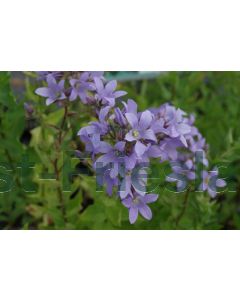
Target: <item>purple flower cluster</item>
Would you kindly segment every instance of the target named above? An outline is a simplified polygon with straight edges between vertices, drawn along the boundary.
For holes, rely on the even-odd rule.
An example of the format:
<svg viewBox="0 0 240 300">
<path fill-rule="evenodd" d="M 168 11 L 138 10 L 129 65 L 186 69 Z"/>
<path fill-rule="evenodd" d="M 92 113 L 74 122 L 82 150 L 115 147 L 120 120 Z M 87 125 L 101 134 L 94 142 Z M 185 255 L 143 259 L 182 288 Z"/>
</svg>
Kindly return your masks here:
<svg viewBox="0 0 240 300">
<path fill-rule="evenodd" d="M 100 106 L 104 105 L 115 106 L 115 99 L 125 95 L 127 93 L 123 91 L 116 91 L 117 83 L 115 80 L 105 83 L 103 76 L 103 72 L 50 72 L 44 71 L 42 72 L 37 72 L 39 80 L 42 80 L 46 82 L 47 86 L 41 87 L 36 90 L 36 94 L 46 98 L 46 104 L 49 105 L 55 102 L 61 105 L 63 101 L 74 101 L 79 98 L 84 104 L 100 105 Z"/>
<path fill-rule="evenodd" d="M 187 188 L 188 182 L 196 179 L 196 166 L 198 162 L 207 168 L 208 162 L 206 156 L 207 146 L 205 140 L 194 125 L 194 119 L 193 115 L 187 116 L 185 112 L 167 103 L 156 109 L 150 109 L 139 113 L 137 105 L 133 100 L 122 101 L 121 97 L 128 93 L 116 90 L 117 86 L 117 81 L 106 82 L 103 76 L 103 72 L 70 72 L 66 74 L 57 72 L 41 72 L 40 77 L 46 81 L 47 86 L 36 89 L 37 94 L 47 98 L 47 105 L 57 102 L 68 101 L 73 101 L 79 98 L 84 103 L 95 107 L 97 120 L 80 129 L 78 134 L 81 140 L 85 145 L 85 151 L 91 156 L 97 176 L 98 185 L 105 185 L 109 196 L 116 189 L 123 205 L 128 208 L 130 223 L 135 223 L 139 213 L 149 221 L 153 216 L 148 204 L 157 201 L 158 194 L 148 193 L 148 181 L 147 170 L 152 158 L 159 159 L 159 162 L 169 161 L 173 172 L 166 179 L 171 182 L 175 182 L 179 192 Z M 202 181 L 200 189 L 208 191 L 211 197 L 215 197 L 217 192 L 216 187 L 225 187 L 225 182 L 217 177 L 219 173 L 215 170 L 209 173 L 206 171 L 202 172 Z M 195 156 L 195 152 L 202 153 L 200 157 Z"/>
</svg>

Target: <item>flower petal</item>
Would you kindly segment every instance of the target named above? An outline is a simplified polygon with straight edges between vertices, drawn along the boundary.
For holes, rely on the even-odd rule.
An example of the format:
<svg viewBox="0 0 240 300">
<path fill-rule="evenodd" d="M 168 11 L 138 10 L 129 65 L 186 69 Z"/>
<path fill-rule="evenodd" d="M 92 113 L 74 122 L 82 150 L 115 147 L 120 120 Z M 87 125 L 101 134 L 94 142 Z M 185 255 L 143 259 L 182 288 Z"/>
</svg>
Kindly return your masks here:
<svg viewBox="0 0 240 300">
<path fill-rule="evenodd" d="M 139 158 L 140 157 L 145 153 L 145 152 L 148 148 L 148 147 L 144 145 L 144 144 L 139 141 L 137 141 L 134 148 L 135 152 Z"/>
<path fill-rule="evenodd" d="M 125 160 L 125 165 L 126 169 L 131 170 L 135 167 L 137 159 L 136 155 L 134 153 L 130 156 L 126 156 L 124 160 Z"/>
<path fill-rule="evenodd" d="M 102 80 L 97 77 L 94 77 L 94 81 L 97 91 L 97 92 L 101 92 L 103 90 L 104 86 Z"/>
<path fill-rule="evenodd" d="M 112 169 L 111 169 L 110 173 L 110 177 L 114 179 L 115 178 L 118 176 L 119 170 L 118 163 L 116 163 L 113 161 Z"/>
<path fill-rule="evenodd" d="M 108 103 L 110 107 L 116 106 L 115 105 L 115 98 L 113 97 L 106 97 L 106 95 L 103 99 Z"/>
<path fill-rule="evenodd" d="M 76 100 L 76 99 L 78 96 L 78 94 L 75 88 L 73 88 L 70 95 L 69 100 L 72 101 Z"/>
<path fill-rule="evenodd" d="M 136 115 L 132 113 L 126 113 L 125 115 L 128 121 L 132 128 L 135 128 L 137 126 L 138 122 L 138 120 Z"/>
<path fill-rule="evenodd" d="M 187 142 L 184 136 L 182 134 L 180 137 L 180 140 L 185 147 L 187 148 L 188 146 Z"/>
<path fill-rule="evenodd" d="M 61 80 L 58 85 L 62 91 L 64 88 L 65 80 Z"/>
<path fill-rule="evenodd" d="M 149 220 L 152 218 L 152 212 L 150 208 L 146 205 L 142 205 L 144 206 L 140 206 L 139 209 L 140 214 L 146 219 Z"/>
<path fill-rule="evenodd" d="M 198 189 L 200 191 L 206 191 L 208 187 L 208 185 L 203 181 L 200 185 Z"/>
<path fill-rule="evenodd" d="M 217 193 L 215 193 L 217 192 L 209 188 L 208 189 L 208 194 L 209 194 L 211 198 L 215 198 Z"/>
<path fill-rule="evenodd" d="M 114 147 L 115 149 L 121 152 L 125 150 L 124 149 L 126 144 L 126 142 L 122 141 L 119 142 L 118 141 Z"/>
<path fill-rule="evenodd" d="M 132 200 L 131 197 L 128 197 L 124 199 L 123 198 L 122 203 L 125 207 L 130 208 L 132 204 Z"/>
<path fill-rule="evenodd" d="M 142 136 L 142 138 L 154 141 L 157 141 L 156 137 L 152 129 L 147 129 L 149 130 L 146 130 Z"/>
<path fill-rule="evenodd" d="M 182 123 L 178 125 L 178 132 L 183 135 L 186 134 L 190 133 L 191 131 L 191 127 L 187 124 Z"/>
<path fill-rule="evenodd" d="M 114 92 L 114 97 L 117 98 L 125 96 L 127 93 L 128 92 L 122 91 L 118 91 Z"/>
<path fill-rule="evenodd" d="M 131 99 L 129 99 L 127 103 L 127 111 L 128 113 L 132 113 L 136 115 L 137 113 L 137 105 L 135 101 Z"/>
<path fill-rule="evenodd" d="M 36 89 L 35 93 L 38 95 L 42 96 L 43 97 L 49 97 L 49 88 L 44 87 Z"/>
<path fill-rule="evenodd" d="M 217 187 L 225 187 L 226 186 L 226 182 L 222 179 L 217 179 L 216 184 Z"/>
<path fill-rule="evenodd" d="M 144 198 L 144 202 L 147 203 L 151 203 L 155 202 L 158 198 L 159 195 L 155 194 L 147 194 L 142 198 Z"/>
<path fill-rule="evenodd" d="M 111 80 L 113 81 L 108 82 L 105 87 L 105 89 L 108 90 L 106 91 L 111 93 L 116 89 L 117 85 L 117 81 L 115 80 Z"/>
<path fill-rule="evenodd" d="M 112 150 L 112 146 L 106 142 L 104 142 L 102 141 L 99 146 L 100 146 L 100 147 L 99 151 L 103 153 L 107 153 Z"/>
<path fill-rule="evenodd" d="M 127 133 L 125 137 L 125 140 L 130 141 L 128 142 L 136 141 L 136 138 L 132 135 L 132 131 L 131 131 Z"/>
<path fill-rule="evenodd" d="M 149 157 L 157 158 L 162 156 L 163 153 L 159 146 L 153 145 L 155 146 L 151 146 L 148 151 L 147 153 Z"/>
<path fill-rule="evenodd" d="M 146 110 L 147 111 L 144 111 L 141 115 L 139 123 L 139 127 L 142 129 L 146 129 L 151 125 L 152 119 L 153 121 L 152 115 L 150 111 Z"/>
<path fill-rule="evenodd" d="M 108 113 L 111 108 L 110 106 L 105 106 L 107 107 L 102 108 L 99 113 L 99 118 L 100 122 L 104 122 L 106 117 Z"/>
<path fill-rule="evenodd" d="M 120 187 L 120 189 L 119 193 L 121 198 L 122 199 L 126 198 L 130 193 L 131 195 L 131 180 L 130 176 L 126 176 L 122 181 Z"/>
<path fill-rule="evenodd" d="M 46 101 L 46 105 L 48 106 L 55 102 L 56 100 L 48 98 Z"/>
<path fill-rule="evenodd" d="M 57 84 L 56 80 L 52 74 L 48 74 L 47 77 L 47 82 L 50 88 L 54 88 Z"/>
<path fill-rule="evenodd" d="M 129 220 L 131 224 L 135 223 L 137 219 L 138 215 L 138 208 L 134 207 L 131 207 L 129 210 Z"/>
</svg>

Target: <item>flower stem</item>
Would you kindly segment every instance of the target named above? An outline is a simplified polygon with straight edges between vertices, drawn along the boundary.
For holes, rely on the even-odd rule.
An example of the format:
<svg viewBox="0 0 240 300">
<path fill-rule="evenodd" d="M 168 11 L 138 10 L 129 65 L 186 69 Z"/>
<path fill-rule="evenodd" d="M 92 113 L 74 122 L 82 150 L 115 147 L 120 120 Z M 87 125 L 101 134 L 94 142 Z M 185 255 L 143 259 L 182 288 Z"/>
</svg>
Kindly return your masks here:
<svg viewBox="0 0 240 300">
<path fill-rule="evenodd" d="M 187 208 L 190 191 L 190 188 L 188 188 L 185 194 L 185 195 L 182 208 L 179 214 L 176 219 L 176 227 L 178 227 L 179 223 L 184 215 Z"/>
<path fill-rule="evenodd" d="M 64 114 L 62 122 L 60 127 L 59 138 L 58 137 L 59 146 L 61 146 L 62 142 L 62 137 L 65 124 L 67 119 L 68 111 L 68 107 L 66 104 L 64 107 Z"/>
<path fill-rule="evenodd" d="M 64 115 L 61 123 L 59 132 L 58 137 L 56 143 L 56 154 L 57 152 L 56 158 L 53 162 L 54 171 L 55 173 L 56 179 L 58 183 L 57 191 L 61 208 L 63 216 L 64 220 L 65 218 L 65 204 L 64 197 L 62 189 L 60 185 L 61 172 L 61 168 L 58 168 L 58 162 L 60 158 L 61 154 L 63 140 L 63 136 L 65 124 L 67 120 L 68 112 L 68 107 L 66 104 L 64 107 Z"/>
</svg>

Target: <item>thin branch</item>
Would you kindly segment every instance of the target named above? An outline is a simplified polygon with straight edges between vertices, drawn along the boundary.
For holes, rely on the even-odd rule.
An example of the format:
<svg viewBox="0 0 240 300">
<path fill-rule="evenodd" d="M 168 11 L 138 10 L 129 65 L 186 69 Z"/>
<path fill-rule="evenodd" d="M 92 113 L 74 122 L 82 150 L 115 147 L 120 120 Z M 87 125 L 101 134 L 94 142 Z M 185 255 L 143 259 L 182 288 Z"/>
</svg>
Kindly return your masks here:
<svg viewBox="0 0 240 300">
<path fill-rule="evenodd" d="M 190 188 L 188 188 L 185 194 L 184 200 L 183 202 L 183 206 L 179 214 L 176 219 L 176 227 L 178 227 L 179 223 L 184 215 L 186 211 L 188 203 L 189 196 L 190 192 Z"/>
</svg>

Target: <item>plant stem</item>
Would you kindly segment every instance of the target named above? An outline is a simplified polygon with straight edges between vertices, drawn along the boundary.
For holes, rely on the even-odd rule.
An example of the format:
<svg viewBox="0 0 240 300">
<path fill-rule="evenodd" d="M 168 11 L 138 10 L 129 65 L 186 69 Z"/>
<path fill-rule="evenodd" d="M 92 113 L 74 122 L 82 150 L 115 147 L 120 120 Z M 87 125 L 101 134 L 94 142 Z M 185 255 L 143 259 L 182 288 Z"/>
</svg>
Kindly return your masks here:
<svg viewBox="0 0 240 300">
<path fill-rule="evenodd" d="M 62 141 L 62 137 L 64 126 L 66 122 L 68 113 L 68 107 L 66 104 L 64 107 L 64 115 L 60 128 L 59 137 L 58 142 L 59 140 L 59 146 L 61 145 Z"/>
<path fill-rule="evenodd" d="M 64 218 L 65 214 L 65 205 L 63 193 L 61 188 L 58 184 L 57 191 L 59 197 L 62 213 Z M 59 170 L 57 166 L 58 159 L 55 159 L 54 164 L 53 162 L 54 167 L 54 171 L 56 175 L 56 179 L 58 182 L 59 185 L 60 183 L 60 174 Z"/>
<path fill-rule="evenodd" d="M 61 208 L 64 219 L 65 219 L 65 204 L 63 192 L 61 186 L 60 186 L 61 168 L 58 168 L 58 161 L 60 158 L 62 147 L 63 137 L 64 127 L 67 120 L 68 111 L 68 107 L 66 104 L 64 107 L 64 114 L 60 128 L 59 134 L 57 140 L 56 146 L 57 154 L 56 158 L 53 162 L 54 171 L 56 176 L 56 179 L 58 182 L 57 192 L 58 194 Z"/>
<path fill-rule="evenodd" d="M 178 227 L 180 221 L 185 213 L 188 203 L 189 196 L 190 192 L 190 188 L 188 188 L 185 194 L 184 200 L 183 202 L 183 206 L 179 214 L 176 219 L 176 227 Z"/>
</svg>

